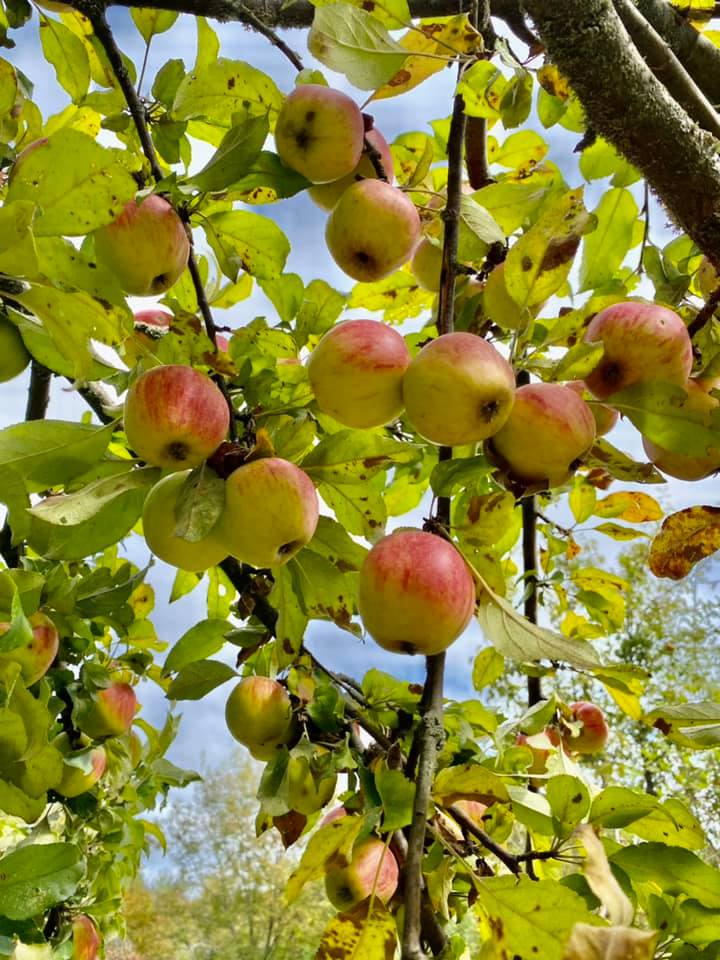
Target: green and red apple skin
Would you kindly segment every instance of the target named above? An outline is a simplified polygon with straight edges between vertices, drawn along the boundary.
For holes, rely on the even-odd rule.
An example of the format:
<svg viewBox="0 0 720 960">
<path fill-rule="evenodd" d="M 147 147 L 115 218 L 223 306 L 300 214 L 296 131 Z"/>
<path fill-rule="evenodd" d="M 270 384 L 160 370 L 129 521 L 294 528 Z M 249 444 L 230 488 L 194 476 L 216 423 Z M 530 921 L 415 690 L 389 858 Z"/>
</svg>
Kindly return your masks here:
<svg viewBox="0 0 720 960">
<path fill-rule="evenodd" d="M 346 865 L 330 862 L 325 879 L 325 886 L 328 899 L 339 912 L 346 912 L 373 895 L 384 904 L 388 903 L 396 892 L 399 878 L 399 869 L 395 857 L 382 841 L 375 837 L 370 837 L 356 845 L 353 851 L 350 863 Z"/>
<path fill-rule="evenodd" d="M 595 420 L 597 437 L 605 436 L 615 427 L 619 420 L 619 413 L 611 407 L 606 404 L 600 403 L 592 400 L 592 395 L 583 380 L 575 380 L 567 383 L 567 386 L 572 389 L 581 397 L 586 400 L 591 400 L 588 404 Z"/>
<path fill-rule="evenodd" d="M 77 720 L 77 726 L 82 732 L 95 739 L 111 736 L 117 736 L 127 733 L 133 721 L 138 706 L 135 691 L 128 683 L 114 682 L 108 687 L 97 692 L 94 696 L 92 703 Z"/>
<path fill-rule="evenodd" d="M 55 788 L 57 793 L 66 798 L 73 798 L 88 792 L 103 776 L 107 769 L 107 753 L 102 745 L 90 746 L 87 738 L 82 738 L 85 745 L 79 749 L 73 750 L 66 734 L 61 734 L 52 742 L 62 754 L 65 760 L 75 761 L 75 763 L 64 762 L 61 783 Z M 82 766 L 76 765 L 80 761 Z"/>
<path fill-rule="evenodd" d="M 680 480 L 693 481 L 703 479 L 720 470 L 720 434 L 717 446 L 708 448 L 704 456 L 692 457 L 667 450 L 645 438 L 643 440 L 644 449 L 648 457 L 661 472 Z M 708 379 L 690 378 L 684 386 L 686 397 L 678 406 L 678 411 L 685 410 L 689 412 L 704 414 L 705 426 L 711 426 L 710 415 L 720 407 L 720 401 L 710 393 L 720 387 L 720 379 Z"/>
<path fill-rule="evenodd" d="M 602 710 L 596 704 L 586 701 L 581 701 L 570 704 L 571 720 L 581 722 L 582 726 L 578 735 L 574 737 L 571 732 L 567 732 L 562 735 L 562 742 L 565 749 L 570 753 L 585 754 L 593 754 L 599 752 L 604 748 L 609 736 L 609 728 Z"/>
<path fill-rule="evenodd" d="M 397 653 L 432 655 L 447 649 L 467 627 L 475 608 L 476 592 L 472 577 L 464 560 L 455 547 L 441 537 L 418 530 L 399 530 L 379 540 L 367 554 L 359 575 L 358 609 L 366 630 L 382 648 Z"/>
<path fill-rule="evenodd" d="M 43 613 L 38 612 L 32 615 L 29 620 L 32 631 L 32 638 L 28 643 L 9 651 L 0 654 L 0 661 L 17 663 L 21 669 L 21 675 L 25 684 L 31 686 L 45 675 L 56 657 L 59 649 L 59 634 L 52 620 Z M 0 636 L 9 630 L 10 623 L 0 623 Z"/>
<path fill-rule="evenodd" d="M 363 152 L 360 161 L 351 173 L 333 182 L 322 184 L 317 184 L 308 189 L 308 193 L 318 206 L 327 211 L 332 210 L 346 189 L 358 180 L 365 179 L 378 178 L 375 169 L 367 153 Z M 394 180 L 394 164 L 392 154 L 384 137 L 377 128 L 373 128 L 365 134 L 366 139 L 380 155 L 383 169 L 390 183 Z"/>
<path fill-rule="evenodd" d="M 284 687 L 273 679 L 261 676 L 249 676 L 241 680 L 232 691 L 227 701 L 225 715 L 228 728 L 235 739 L 246 747 L 255 759 L 266 761 L 272 759 L 278 748 L 291 742 L 295 735 L 296 727 L 290 698 Z"/>
<path fill-rule="evenodd" d="M 73 935 L 73 949 L 72 960 L 97 960 L 102 943 L 102 939 L 93 921 L 85 915 L 77 915 L 73 921 L 72 929 Z"/>
<path fill-rule="evenodd" d="M 600 312 L 590 321 L 584 336 L 585 342 L 603 343 L 604 353 L 598 364 L 584 379 L 588 389 L 599 399 L 604 399 L 636 384 L 657 381 L 684 385 L 690 374 L 693 360 L 691 340 L 683 320 L 673 311 L 661 305 L 637 301 L 627 301 L 614 304 Z"/>
<path fill-rule="evenodd" d="M 319 515 L 319 503 L 315 487 L 306 473 L 289 461 L 274 456 L 250 461 L 232 472 L 226 481 L 225 508 L 214 531 L 230 554 L 239 560 L 257 567 L 277 567 L 286 563 L 311 540 L 317 526 Z"/>
<path fill-rule="evenodd" d="M 179 363 L 151 368 L 135 380 L 128 391 L 124 409 L 124 427 L 129 445 L 141 459 L 152 465 L 175 471 L 197 466 L 213 453 L 225 438 L 229 428 L 229 410 L 223 394 L 213 381 L 201 372 Z"/>
<path fill-rule="evenodd" d="M 308 377 L 320 410 L 347 427 L 362 429 L 381 426 L 397 418 L 403 411 L 403 378 L 410 362 L 410 354 L 403 338 L 397 331 L 381 322 L 369 319 L 346 320 L 330 329 L 319 341 L 308 362 Z"/>
<path fill-rule="evenodd" d="M 510 416 L 515 396 L 515 379 L 511 366 L 497 350 L 481 338 L 469 333 L 458 332 L 440 336 L 423 347 L 410 364 L 403 380 L 403 396 L 407 417 L 411 425 L 426 439 L 441 445 L 454 446 L 478 442 L 496 434 Z"/>
<path fill-rule="evenodd" d="M 31 359 L 18 328 L 0 313 L 0 383 L 8 382 L 16 377 L 26 369 Z"/>
<path fill-rule="evenodd" d="M 151 296 L 163 293 L 177 281 L 187 265 L 190 249 L 189 239 L 185 227 L 173 207 L 163 197 L 153 194 L 139 203 L 134 200 L 128 202 L 118 217 L 111 223 L 94 231 L 95 252 L 99 262 L 114 274 L 124 292 L 138 296 Z"/>
<path fill-rule="evenodd" d="M 285 164 L 300 173 L 313 183 L 323 184 L 351 175 L 360 162 L 364 141 L 364 122 L 360 109 L 352 99 L 340 91 L 318 84 L 300 84 L 288 95 L 278 115 L 274 134 L 277 152 Z"/>
</svg>

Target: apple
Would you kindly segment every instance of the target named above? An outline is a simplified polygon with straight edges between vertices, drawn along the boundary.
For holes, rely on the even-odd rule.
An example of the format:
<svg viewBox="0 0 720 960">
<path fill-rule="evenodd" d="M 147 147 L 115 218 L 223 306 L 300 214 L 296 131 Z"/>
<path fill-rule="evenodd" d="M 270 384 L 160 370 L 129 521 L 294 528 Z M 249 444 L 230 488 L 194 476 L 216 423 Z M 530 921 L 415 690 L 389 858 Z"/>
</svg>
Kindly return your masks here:
<svg viewBox="0 0 720 960">
<path fill-rule="evenodd" d="M 603 711 L 592 702 L 582 701 L 570 704 L 572 720 L 582 723 L 582 728 L 578 734 L 574 735 L 569 731 L 562 734 L 562 743 L 567 751 L 582 754 L 593 754 L 602 750 L 605 745 L 609 735 L 609 729 Z"/>
<path fill-rule="evenodd" d="M 696 275 L 696 283 L 704 299 L 707 300 L 717 287 L 719 282 L 717 272 L 707 257 L 703 257 L 699 268 Z"/>
<path fill-rule="evenodd" d="M 452 801 L 451 805 L 456 808 L 480 829 L 485 829 L 485 824 L 484 817 L 488 808 L 487 805 L 479 801 L 463 798 Z"/>
<path fill-rule="evenodd" d="M 291 809 L 308 817 L 323 807 L 333 798 L 337 782 L 337 775 L 333 773 L 318 780 L 313 777 L 308 758 L 304 756 L 291 756 L 288 763 L 287 775 L 288 779 L 288 803 Z M 327 752 L 323 749 L 319 752 Z"/>
<path fill-rule="evenodd" d="M 110 686 L 99 691 L 95 696 L 91 705 L 86 708 L 77 719 L 77 727 L 95 740 L 106 736 L 118 736 L 128 732 L 137 710 L 137 698 L 134 690 L 128 683 L 112 682 Z"/>
<path fill-rule="evenodd" d="M 375 169 L 367 153 L 363 152 L 359 163 L 351 173 L 333 182 L 315 185 L 309 188 L 308 194 L 321 208 L 327 211 L 332 210 L 346 189 L 354 182 L 361 179 L 376 178 Z M 364 135 L 368 142 L 380 153 L 383 167 L 390 183 L 394 180 L 394 166 L 392 154 L 384 137 L 375 127 Z"/>
<path fill-rule="evenodd" d="M 64 759 L 61 783 L 55 788 L 57 793 L 67 798 L 72 798 L 82 795 L 91 789 L 105 773 L 107 768 L 107 755 L 103 746 L 92 746 L 86 745 L 80 749 L 73 750 L 66 734 L 60 734 L 52 743 L 63 755 Z M 83 738 L 87 744 L 87 738 Z"/>
<path fill-rule="evenodd" d="M 266 761 L 271 759 L 279 747 L 290 742 L 295 734 L 295 725 L 290 697 L 284 687 L 275 680 L 262 676 L 249 676 L 241 680 L 232 691 L 226 703 L 225 717 L 228 728 L 235 739 L 248 748 L 254 759 Z"/>
<path fill-rule="evenodd" d="M 200 541 L 192 542 L 176 535 L 175 530 L 177 520 L 176 511 L 180 492 L 191 470 L 171 474 L 161 479 L 149 492 L 143 507 L 143 533 L 150 551 L 164 561 L 178 568 L 193 572 L 200 572 L 216 565 L 227 556 L 227 551 L 214 530 Z"/>
<path fill-rule="evenodd" d="M 320 826 L 324 826 L 332 822 L 343 818 L 349 815 L 347 809 L 342 805 L 341 805 L 334 808 L 323 816 L 320 822 Z"/>
<path fill-rule="evenodd" d="M 115 275 L 124 291 L 137 296 L 151 296 L 163 293 L 177 281 L 187 265 L 190 249 L 189 239 L 185 227 L 171 204 L 163 198 L 153 194 L 141 202 L 129 201 L 120 214 L 112 223 L 99 228 L 94 232 L 95 250 L 98 261 Z"/>
<path fill-rule="evenodd" d="M 346 320 L 330 329 L 321 339 L 313 351 L 308 364 L 308 376 L 320 410 L 347 427 L 362 429 L 381 426 L 398 417 L 403 411 L 403 377 L 410 362 L 410 354 L 403 338 L 398 332 L 384 323 L 369 319 Z"/>
<path fill-rule="evenodd" d="M 497 350 L 480 337 L 470 333 L 456 332 L 440 336 L 423 347 L 408 367 L 403 384 L 403 394 L 407 416 L 413 427 L 426 439 L 438 444 L 453 446 L 473 443 L 486 439 L 496 433 L 509 417 L 515 397 L 515 380 L 512 368 Z"/>
<path fill-rule="evenodd" d="M 595 401 L 588 404 L 595 420 L 596 428 L 596 436 L 603 436 L 609 433 L 616 425 L 619 419 L 619 413 L 610 406 Z M 575 380 L 567 383 L 568 387 L 573 390 L 581 397 L 585 400 L 592 399 L 592 395 L 583 380 Z"/>
<path fill-rule="evenodd" d="M 278 115 L 274 134 L 277 152 L 284 163 L 314 183 L 325 183 L 337 180 L 351 174 L 359 164 L 364 144 L 364 121 L 358 105 L 345 93 L 317 84 L 300 84 L 288 95 Z"/>
<path fill-rule="evenodd" d="M 550 487 L 560 486 L 570 478 L 579 465 L 581 459 L 591 447 L 595 438 L 595 420 L 589 407 L 576 392 L 567 386 L 551 383 L 534 383 L 517 388 L 513 408 L 507 421 L 486 445 L 486 452 L 510 472 L 513 478 L 527 484 L 546 484 Z"/>
<path fill-rule="evenodd" d="M 223 394 L 213 381 L 204 374 L 187 366 L 173 364 L 150 369 L 135 380 L 128 391 L 124 411 L 124 423 L 128 444 L 142 460 L 153 465 L 176 471 L 197 466 L 214 452 L 226 436 L 229 426 L 229 410 Z"/>
<path fill-rule="evenodd" d="M 395 857 L 382 841 L 375 837 L 369 837 L 355 846 L 350 863 L 344 866 L 339 857 L 331 858 L 327 866 L 325 881 L 326 894 L 329 900 L 338 911 L 345 912 L 369 897 L 373 895 L 384 904 L 388 903 L 397 889 L 399 877 L 399 869 Z"/>
<path fill-rule="evenodd" d="M 438 292 L 440 288 L 442 261 L 442 247 L 432 243 L 424 236 L 416 249 L 410 264 L 411 270 L 420 287 L 431 292 Z"/>
<path fill-rule="evenodd" d="M 226 504 L 217 526 L 218 533 L 229 553 L 241 561 L 257 567 L 273 567 L 285 564 L 312 539 L 318 522 L 319 502 L 313 483 L 303 471 L 289 461 L 272 457 L 250 461 L 232 472 L 226 481 Z"/>
<path fill-rule="evenodd" d="M 10 381 L 19 375 L 30 363 L 31 358 L 18 329 L 6 316 L 0 313 L 0 383 Z"/>
<path fill-rule="evenodd" d="M 648 457 L 663 473 L 678 479 L 690 481 L 700 480 L 720 470 L 720 435 L 717 446 L 708 448 L 703 457 L 692 457 L 672 452 L 643 438 L 643 446 Z M 718 408 L 719 402 L 709 391 L 720 389 L 720 379 L 710 379 L 690 378 L 684 386 L 687 395 L 682 402 L 678 404 L 678 411 L 686 410 L 695 413 L 704 413 L 706 426 L 710 425 L 710 413 Z"/>
<path fill-rule="evenodd" d="M 693 359 L 691 341 L 684 322 L 674 311 L 656 304 L 638 301 L 628 301 L 614 304 L 598 313 L 588 325 L 583 339 L 587 342 L 601 342 L 604 347 L 604 354 L 595 368 L 585 379 L 586 385 L 597 398 L 602 399 L 633 385 L 650 381 L 661 381 L 684 385 L 690 375 Z"/>
<path fill-rule="evenodd" d="M 96 960 L 102 943 L 102 939 L 93 921 L 85 915 L 79 915 L 74 918 L 72 926 L 73 936 L 73 949 L 72 960 Z"/>
<path fill-rule="evenodd" d="M 216 338 L 216 345 L 217 349 L 223 352 L 228 352 L 230 343 L 229 339 L 223 335 L 217 333 Z"/>
<path fill-rule="evenodd" d="M 156 339 L 169 329 L 174 319 L 173 315 L 167 311 L 159 308 L 148 308 L 134 313 L 134 323 L 135 327 L 140 329 L 140 332 L 145 332 L 142 328 L 149 328 L 152 335 L 149 339 Z"/>
<path fill-rule="evenodd" d="M 463 558 L 453 545 L 439 536 L 421 531 L 404 529 L 396 531 L 378 541 L 367 554 L 359 574 L 358 609 L 366 629 L 380 647 L 398 653 L 432 655 L 443 651 L 457 639 L 469 623 L 475 607 L 476 594 L 473 579 Z"/>
<path fill-rule="evenodd" d="M 40 612 L 34 614 L 28 619 L 32 629 L 32 638 L 29 643 L 0 654 L 0 661 L 17 663 L 20 667 L 23 680 L 28 688 L 44 676 L 57 656 L 59 645 L 59 634 L 52 620 Z M 9 630 L 11 625 L 7 622 L 0 623 L 0 636 Z"/>
<path fill-rule="evenodd" d="M 413 203 L 405 193 L 385 182 L 375 179 L 365 179 L 351 185 L 343 194 L 331 213 L 326 226 L 326 241 L 329 251 L 340 268 L 353 279 L 365 282 L 375 282 L 389 275 L 410 259 L 420 238 L 421 228 L 419 216 Z"/>
</svg>

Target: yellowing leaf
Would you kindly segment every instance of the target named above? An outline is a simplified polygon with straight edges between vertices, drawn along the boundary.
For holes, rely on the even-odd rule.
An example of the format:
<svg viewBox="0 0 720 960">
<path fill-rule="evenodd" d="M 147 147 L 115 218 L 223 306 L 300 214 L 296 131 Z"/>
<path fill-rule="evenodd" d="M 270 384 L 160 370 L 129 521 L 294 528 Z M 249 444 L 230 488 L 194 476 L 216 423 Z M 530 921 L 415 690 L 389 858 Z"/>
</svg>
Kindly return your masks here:
<svg viewBox="0 0 720 960">
<path fill-rule="evenodd" d="M 720 548 L 720 507 L 708 506 L 693 506 L 666 517 L 659 534 L 654 539 L 650 552 L 649 565 L 655 576 L 678 580 L 686 576 L 695 564 L 709 556 Z"/>
<path fill-rule="evenodd" d="M 652 960 L 658 935 L 653 931 L 645 931 L 627 927 L 598 927 L 579 922 L 574 928 L 561 960 Z"/>
<path fill-rule="evenodd" d="M 326 863 L 332 856 L 339 855 L 348 863 L 353 846 L 364 825 L 364 817 L 345 817 L 331 822 L 321 827 L 310 839 L 303 853 L 300 863 L 290 877 L 285 894 L 289 904 L 295 900 L 306 883 L 324 876 Z"/>
<path fill-rule="evenodd" d="M 632 523 L 640 523 L 662 519 L 663 514 L 662 507 L 655 499 L 645 493 L 633 491 L 625 491 L 612 494 L 597 503 L 594 512 L 596 516 L 604 518 L 614 518 Z"/>
<path fill-rule="evenodd" d="M 407 26 L 412 19 L 407 0 L 351 0 L 352 4 L 370 14 L 381 23 L 390 29 L 397 29 Z M 331 6 L 339 0 L 311 0 L 314 7 Z"/>
<path fill-rule="evenodd" d="M 538 72 L 537 78 L 539 83 L 546 92 L 564 101 L 570 97 L 570 88 L 568 82 L 554 65 L 550 64 L 545 64 Z"/>
<path fill-rule="evenodd" d="M 458 93 L 463 96 L 466 114 L 470 116 L 481 117 L 491 120 L 500 119 L 502 98 L 508 86 L 508 82 L 496 65 L 487 60 L 481 60 L 475 64 L 466 72 L 458 86 Z"/>
<path fill-rule="evenodd" d="M 634 911 L 632 905 L 611 870 L 601 841 L 590 824 L 583 824 L 575 830 L 586 850 L 586 860 L 584 866 L 585 877 L 590 887 L 606 909 L 611 923 L 618 925 L 628 924 L 632 922 Z"/>
<path fill-rule="evenodd" d="M 360 904 L 351 911 L 337 915 L 330 922 L 326 928 L 316 955 L 316 960 L 394 960 L 397 943 L 397 931 L 394 918 L 379 900 L 375 900 L 370 912 L 370 901 Z"/>
</svg>

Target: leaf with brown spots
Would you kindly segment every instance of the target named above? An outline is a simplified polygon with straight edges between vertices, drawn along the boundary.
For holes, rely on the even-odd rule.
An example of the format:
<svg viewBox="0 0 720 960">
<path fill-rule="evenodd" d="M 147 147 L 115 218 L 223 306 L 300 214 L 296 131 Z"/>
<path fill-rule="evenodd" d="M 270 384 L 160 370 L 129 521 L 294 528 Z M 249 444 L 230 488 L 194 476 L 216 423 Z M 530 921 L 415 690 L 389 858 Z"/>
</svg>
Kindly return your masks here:
<svg viewBox="0 0 720 960">
<path fill-rule="evenodd" d="M 397 943 L 397 932 L 394 918 L 378 900 L 374 904 L 370 913 L 368 900 L 346 913 L 339 914 L 330 921 L 325 931 L 316 956 L 316 960 L 394 960 Z"/>
<path fill-rule="evenodd" d="M 657 934 L 653 931 L 645 931 L 623 926 L 606 928 L 591 926 L 583 923 L 579 923 L 574 927 L 562 960 L 651 960 L 655 953 Z"/>
<path fill-rule="evenodd" d="M 655 538 L 650 551 L 649 566 L 655 576 L 678 580 L 684 578 L 697 563 L 716 552 L 720 547 L 720 507 L 706 506 L 694 506 L 682 510 L 666 518 L 659 533 Z"/>
<path fill-rule="evenodd" d="M 627 482 L 653 484 L 666 483 L 665 479 L 651 463 L 639 463 L 633 460 L 626 454 L 616 448 L 604 438 L 598 438 L 588 454 L 584 455 L 584 462 L 588 467 L 600 469 L 615 478 Z"/>
<path fill-rule="evenodd" d="M 596 516 L 607 519 L 611 518 L 625 521 L 631 523 L 641 523 L 658 520 L 663 517 L 663 509 L 656 500 L 643 492 L 633 491 L 624 491 L 612 494 L 597 503 L 594 512 Z"/>
</svg>

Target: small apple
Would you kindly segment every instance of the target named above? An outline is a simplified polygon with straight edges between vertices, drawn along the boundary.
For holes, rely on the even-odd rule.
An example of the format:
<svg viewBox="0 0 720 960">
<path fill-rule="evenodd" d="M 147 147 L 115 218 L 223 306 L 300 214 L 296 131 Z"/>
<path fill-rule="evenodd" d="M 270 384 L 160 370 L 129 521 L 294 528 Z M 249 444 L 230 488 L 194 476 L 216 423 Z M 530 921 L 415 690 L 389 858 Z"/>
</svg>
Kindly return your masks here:
<svg viewBox="0 0 720 960">
<path fill-rule="evenodd" d="M 696 283 L 704 299 L 707 300 L 717 287 L 719 282 L 717 272 L 707 257 L 703 257 L 699 268 L 696 275 Z"/>
<path fill-rule="evenodd" d="M 0 383 L 8 382 L 18 376 L 30 363 L 31 358 L 18 329 L 4 314 L 0 313 Z"/>
<path fill-rule="evenodd" d="M 85 915 L 77 915 L 73 921 L 72 929 L 73 933 L 73 949 L 72 960 L 97 960 L 102 941 L 101 937 L 93 921 Z"/>
<path fill-rule="evenodd" d="M 610 406 L 595 401 L 588 404 L 595 420 L 596 428 L 596 436 L 600 437 L 609 433 L 616 425 L 619 420 L 619 413 Z M 568 387 L 573 390 L 581 397 L 585 400 L 592 399 L 592 395 L 583 380 L 575 380 L 567 383 Z"/>
<path fill-rule="evenodd" d="M 111 223 L 94 231 L 95 250 L 98 261 L 115 275 L 124 291 L 137 296 L 152 296 L 165 292 L 177 281 L 187 265 L 190 249 L 186 228 L 170 203 L 162 197 L 152 194 L 139 204 L 134 200 L 129 201 L 119 216 Z"/>
<path fill-rule="evenodd" d="M 428 291 L 438 293 L 440 286 L 442 263 L 442 247 L 431 242 L 427 237 L 423 237 L 416 249 L 411 261 L 410 268 L 419 286 Z"/>
<path fill-rule="evenodd" d="M 145 332 L 143 328 L 150 328 L 147 335 L 149 339 L 156 339 L 163 335 L 170 327 L 174 319 L 173 315 L 165 310 L 157 308 L 151 308 L 135 312 L 134 317 L 134 324 L 136 328 L 139 328 L 139 332 Z"/>
<path fill-rule="evenodd" d="M 399 869 L 395 857 L 382 841 L 375 837 L 370 837 L 357 844 L 353 851 L 351 861 L 348 865 L 342 865 L 338 858 L 332 860 L 328 863 L 325 881 L 326 894 L 329 900 L 338 911 L 345 912 L 369 897 L 373 895 L 384 904 L 388 903 L 397 889 L 399 877 Z"/>
<path fill-rule="evenodd" d="M 403 377 L 410 362 L 410 354 L 403 338 L 397 331 L 382 322 L 368 319 L 346 320 L 335 326 L 324 335 L 315 348 L 308 363 L 308 375 L 319 409 L 345 426 L 360 429 L 381 426 L 398 417 L 403 411 Z"/>
<path fill-rule="evenodd" d="M 314 185 L 308 191 L 309 196 L 323 209 L 327 211 L 332 210 L 346 189 L 354 182 L 361 179 L 376 178 L 375 169 L 367 153 L 363 152 L 361 159 L 353 171 L 345 177 L 330 183 Z M 394 166 L 392 154 L 384 136 L 374 127 L 364 135 L 367 140 L 381 155 L 382 165 L 389 182 L 392 183 L 394 176 Z"/>
<path fill-rule="evenodd" d="M 708 448 L 704 456 L 698 457 L 690 457 L 667 450 L 644 438 L 643 443 L 646 454 L 656 467 L 664 473 L 675 478 L 688 481 L 700 480 L 720 470 L 720 436 L 717 446 Z M 718 408 L 719 401 L 709 392 L 720 388 L 720 379 L 704 380 L 691 377 L 684 386 L 686 397 L 677 407 L 678 411 L 686 410 L 695 413 L 705 413 L 706 426 L 710 426 L 710 413 Z"/>
<path fill-rule="evenodd" d="M 562 743 L 567 751 L 582 754 L 593 754 L 602 750 L 606 743 L 609 735 L 609 729 L 603 711 L 592 702 L 581 701 L 570 704 L 572 720 L 582 723 L 582 728 L 577 735 L 567 732 L 562 735 Z"/>
<path fill-rule="evenodd" d="M 151 368 L 135 380 L 128 391 L 124 411 L 124 423 L 128 444 L 140 458 L 153 465 L 176 471 L 196 466 L 213 453 L 226 436 L 229 426 L 229 410 L 222 392 L 210 378 L 193 368 L 178 364 Z"/>
<path fill-rule="evenodd" d="M 218 535 L 231 555 L 244 562 L 257 567 L 273 567 L 285 564 L 312 539 L 318 522 L 319 502 L 313 483 L 303 471 L 289 461 L 272 457 L 250 461 L 232 472 L 226 481 L 226 497 L 225 508 L 216 528 Z"/>
<path fill-rule="evenodd" d="M 481 338 L 470 333 L 459 332 L 441 335 L 423 347 L 408 367 L 403 384 L 403 394 L 407 416 L 413 427 L 425 438 L 435 443 L 450 446 L 473 443 L 486 439 L 496 433 L 509 417 L 515 397 L 515 380 L 512 368 L 497 350 Z"/>
<path fill-rule="evenodd" d="M 134 690 L 129 684 L 114 682 L 96 694 L 92 703 L 77 719 L 78 728 L 94 739 L 125 734 L 130 728 L 137 710 L 137 698 Z"/>
<path fill-rule="evenodd" d="M 52 743 L 63 755 L 64 759 L 61 783 L 55 788 L 57 793 L 67 798 L 72 798 L 82 795 L 91 789 L 105 773 L 107 768 L 107 755 L 103 746 L 91 746 L 87 745 L 80 749 L 72 750 L 67 734 L 60 734 Z"/>
<path fill-rule="evenodd" d="M 44 676 L 57 656 L 59 645 L 59 634 L 52 620 L 44 614 L 38 612 L 32 615 L 29 619 L 32 630 L 32 637 L 29 643 L 0 654 L 0 661 L 17 663 L 20 667 L 23 680 L 28 687 Z M 0 623 L 0 636 L 10 630 L 10 623 Z"/>
<path fill-rule="evenodd" d="M 198 572 L 206 570 L 216 565 L 227 556 L 227 551 L 213 530 L 200 541 L 192 542 L 176 535 L 175 531 L 177 520 L 176 511 L 180 492 L 191 470 L 171 474 L 163 478 L 153 486 L 146 498 L 143 508 L 143 533 L 150 551 L 164 561 L 183 570 Z"/>
<path fill-rule="evenodd" d="M 307 816 L 311 815 L 326 805 L 333 797 L 337 782 L 337 777 L 335 773 L 317 780 L 313 776 L 308 758 L 304 756 L 290 756 L 287 773 L 288 781 L 288 804 L 291 809 Z"/>
<path fill-rule="evenodd" d="M 560 486 L 570 478 L 579 465 L 581 459 L 591 447 L 595 438 L 595 421 L 589 407 L 575 391 L 566 386 L 552 383 L 534 383 L 517 388 L 513 408 L 507 421 L 486 445 L 486 451 L 511 473 L 513 478 L 523 483 L 532 485 L 545 483 L 550 487 Z"/>
<path fill-rule="evenodd" d="M 227 701 L 225 715 L 227 726 L 234 738 L 247 747 L 255 759 L 266 761 L 271 759 L 279 747 L 290 742 L 295 734 L 295 725 L 290 697 L 284 687 L 275 680 L 261 676 L 249 676 L 241 680 L 232 691 Z"/>
<path fill-rule="evenodd" d="M 341 805 L 334 808 L 323 816 L 320 822 L 320 826 L 324 826 L 332 822 L 343 818 L 349 815 L 347 809 L 342 805 Z"/>
<path fill-rule="evenodd" d="M 389 275 L 409 260 L 420 238 L 421 228 L 419 216 L 414 205 L 405 193 L 381 180 L 365 179 L 352 184 L 343 194 L 331 213 L 326 226 L 326 241 L 329 251 L 340 268 L 353 279 L 365 282 L 375 282 Z"/>
<path fill-rule="evenodd" d="M 366 629 L 378 645 L 391 652 L 430 655 L 443 651 L 457 639 L 469 623 L 475 607 L 476 594 L 473 579 L 463 558 L 453 545 L 439 536 L 421 531 L 405 529 L 396 531 L 378 541 L 367 554 L 359 574 L 358 609 Z"/>
<path fill-rule="evenodd" d="M 278 154 L 285 164 L 300 173 L 313 183 L 327 183 L 352 174 L 360 161 L 364 140 L 364 121 L 359 107 L 349 96 L 337 90 L 317 84 L 300 84 L 288 95 L 278 115 L 275 130 L 275 141 Z"/>
<path fill-rule="evenodd" d="M 651 381 L 660 381 L 684 385 L 690 375 L 693 359 L 691 341 L 684 322 L 674 311 L 656 304 L 637 301 L 628 301 L 614 304 L 598 313 L 588 325 L 583 339 L 587 342 L 602 342 L 605 351 L 598 364 L 585 379 L 587 387 L 598 399 L 605 399 L 615 393 L 636 384 Z"/>
</svg>

